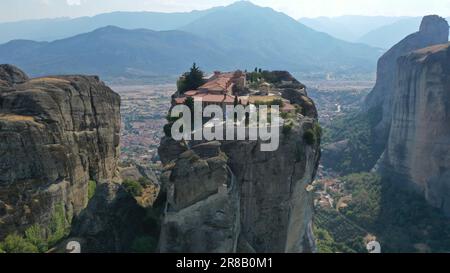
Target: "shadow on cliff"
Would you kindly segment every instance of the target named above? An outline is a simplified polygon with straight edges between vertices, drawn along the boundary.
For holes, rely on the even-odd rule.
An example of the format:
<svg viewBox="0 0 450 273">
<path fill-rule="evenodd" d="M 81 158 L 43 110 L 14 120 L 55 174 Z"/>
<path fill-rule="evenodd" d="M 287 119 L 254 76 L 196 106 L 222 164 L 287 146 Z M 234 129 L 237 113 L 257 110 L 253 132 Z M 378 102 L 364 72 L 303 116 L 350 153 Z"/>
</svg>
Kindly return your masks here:
<svg viewBox="0 0 450 273">
<path fill-rule="evenodd" d="M 144 208 L 137 203 L 136 199 L 119 184 L 104 184 L 99 186 L 94 196 L 85 210 L 81 212 L 80 216 L 75 219 L 72 228 L 71 237 L 78 238 L 82 238 L 85 244 L 81 246 L 83 252 L 94 253 L 116 253 L 120 252 L 131 253 L 151 253 L 156 251 L 160 230 L 161 223 L 160 219 L 165 203 L 166 195 L 161 192 L 152 207 Z"/>
<path fill-rule="evenodd" d="M 417 193 L 406 189 L 392 178 L 384 178 L 381 182 L 380 192 L 379 213 L 373 222 L 373 229 L 383 247 L 383 252 L 409 253 L 412 252 L 449 252 L 450 238 L 450 231 L 448 227 L 450 224 L 450 219 L 445 216 L 443 212 L 429 205 L 423 197 Z"/>
</svg>

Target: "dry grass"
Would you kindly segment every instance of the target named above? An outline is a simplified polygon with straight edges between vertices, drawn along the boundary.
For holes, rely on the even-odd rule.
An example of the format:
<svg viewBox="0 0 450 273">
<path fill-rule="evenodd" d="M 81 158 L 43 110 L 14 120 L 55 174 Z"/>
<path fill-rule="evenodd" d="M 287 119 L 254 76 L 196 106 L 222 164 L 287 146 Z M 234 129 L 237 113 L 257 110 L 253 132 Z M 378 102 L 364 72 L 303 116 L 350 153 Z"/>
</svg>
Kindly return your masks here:
<svg viewBox="0 0 450 273">
<path fill-rule="evenodd" d="M 63 79 L 57 78 L 47 77 L 44 77 L 40 78 L 36 78 L 29 81 L 31 83 L 51 83 L 55 84 L 58 83 L 62 83 L 66 84 L 71 83 L 68 81 Z"/>
<path fill-rule="evenodd" d="M 145 188 L 144 189 L 141 196 L 139 196 L 135 198 L 139 205 L 145 208 L 153 206 L 154 203 L 159 195 L 160 189 L 158 186 L 154 185 L 150 185 Z"/>
<path fill-rule="evenodd" d="M 264 103 L 271 102 L 277 99 L 281 99 L 281 97 L 279 96 L 251 96 L 248 98 L 249 102 L 253 104 L 257 102 Z"/>
<path fill-rule="evenodd" d="M 421 49 L 417 50 L 416 52 L 420 54 L 426 54 L 439 52 L 439 51 L 447 49 L 450 45 L 450 44 L 441 44 L 437 45 L 431 46 Z"/>
<path fill-rule="evenodd" d="M 27 116 L 11 114 L 0 114 L 0 120 L 10 121 L 12 122 L 29 121 L 34 121 L 34 118 L 31 116 Z"/>
</svg>

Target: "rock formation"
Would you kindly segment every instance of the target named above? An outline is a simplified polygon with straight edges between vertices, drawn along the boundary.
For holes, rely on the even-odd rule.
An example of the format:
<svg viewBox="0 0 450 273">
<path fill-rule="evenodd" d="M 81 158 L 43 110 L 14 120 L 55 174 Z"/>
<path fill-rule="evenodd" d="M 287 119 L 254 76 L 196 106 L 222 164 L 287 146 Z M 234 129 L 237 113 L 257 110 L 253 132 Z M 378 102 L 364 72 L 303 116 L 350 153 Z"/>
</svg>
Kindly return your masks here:
<svg viewBox="0 0 450 273">
<path fill-rule="evenodd" d="M 136 200 L 117 183 L 105 183 L 98 186 L 95 195 L 89 203 L 88 207 L 82 211 L 79 217 L 75 219 L 72 228 L 71 237 L 82 238 L 84 243 L 82 244 L 83 252 L 94 253 L 107 253 L 111 252 L 120 253 L 129 252 L 135 238 L 139 235 L 145 232 L 143 222 L 146 215 L 145 209 L 137 204 Z"/>
<path fill-rule="evenodd" d="M 119 153 L 120 125 L 120 97 L 95 76 L 61 76 L 30 79 L 21 71 L 13 66 L 1 65 L 0 71 L 0 239 L 12 232 L 20 232 L 32 224 L 48 225 L 55 206 L 63 206 L 66 221 L 69 222 L 85 208 L 88 202 L 88 181 L 92 180 L 100 184 L 111 181 L 115 178 Z"/>
<path fill-rule="evenodd" d="M 376 109 L 382 116 L 381 121 L 375 129 L 379 141 L 384 142 L 379 146 L 384 146 L 386 140 L 388 135 L 391 122 L 393 100 L 398 76 L 398 72 L 397 59 L 401 56 L 407 54 L 412 51 L 426 47 L 447 42 L 449 35 L 449 25 L 445 19 L 435 15 L 431 15 L 423 18 L 419 31 L 408 36 L 393 47 L 382 56 L 378 61 L 377 80 L 375 87 L 367 97 L 364 107 L 366 111 L 372 109 Z"/>
<path fill-rule="evenodd" d="M 381 171 L 395 181 L 406 182 L 407 187 L 412 188 L 424 194 L 429 203 L 436 207 L 441 208 L 450 216 L 450 44 L 443 44 L 421 49 L 399 59 L 399 67 L 397 79 L 397 88 L 393 100 L 392 123 L 388 142 Z"/>
<path fill-rule="evenodd" d="M 286 86 L 281 83 L 274 85 L 285 99 L 289 97 L 290 102 L 300 106 L 303 114 L 296 114 L 292 121 L 292 128 L 280 134 L 280 148 L 272 152 L 261 152 L 260 141 L 217 141 L 196 143 L 192 142 L 177 142 L 167 137 L 162 140 L 159 152 L 165 168 L 161 178 L 163 186 L 167 192 L 167 206 L 162 225 L 160 240 L 160 251 L 167 252 L 303 252 L 315 250 L 311 238 L 311 223 L 313 210 L 312 195 L 307 189 L 315 176 L 320 156 L 320 136 L 316 136 L 314 143 L 308 143 L 304 136 L 306 131 L 318 130 L 317 112 L 312 100 L 308 98 L 303 85 L 294 83 Z"/>
</svg>

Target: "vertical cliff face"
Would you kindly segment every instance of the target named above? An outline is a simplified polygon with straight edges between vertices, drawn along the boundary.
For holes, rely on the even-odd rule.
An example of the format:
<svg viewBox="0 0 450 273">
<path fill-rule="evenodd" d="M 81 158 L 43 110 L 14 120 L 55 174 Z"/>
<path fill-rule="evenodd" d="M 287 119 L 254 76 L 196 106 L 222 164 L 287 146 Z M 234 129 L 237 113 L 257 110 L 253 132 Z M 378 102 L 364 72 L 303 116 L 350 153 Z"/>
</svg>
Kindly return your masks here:
<svg viewBox="0 0 450 273">
<path fill-rule="evenodd" d="M 222 148 L 229 158 L 228 164 L 235 175 L 239 185 L 241 222 L 240 244 L 251 246 L 257 253 L 278 252 L 302 252 L 312 250 L 307 239 L 313 212 L 312 197 L 307 191 L 307 186 L 313 181 L 318 163 L 320 150 L 319 143 L 308 145 L 303 138 L 304 132 L 314 126 L 315 119 L 305 117 L 298 120 L 291 133 L 282 136 L 280 148 L 274 152 L 260 152 L 259 142 L 234 142 L 224 143 Z"/>
<path fill-rule="evenodd" d="M 198 143 L 180 143 L 166 137 L 162 141 L 159 152 L 165 167 L 165 171 L 162 176 L 162 182 L 167 192 L 168 199 L 166 212 L 164 216 L 160 241 L 160 251 L 166 252 L 305 252 L 314 250 L 311 238 L 311 224 L 313 209 L 312 195 L 308 190 L 308 185 L 314 180 L 320 156 L 320 136 L 312 143 L 304 139 L 305 132 L 317 129 L 317 112 L 313 102 L 308 98 L 303 86 L 298 85 L 286 87 L 277 86 L 283 97 L 300 106 L 304 115 L 298 114 L 292 121 L 292 128 L 280 134 L 280 148 L 272 152 L 262 152 L 260 148 L 261 141 L 218 141 Z"/>
<path fill-rule="evenodd" d="M 376 128 L 377 137 L 380 141 L 385 142 L 389 133 L 392 113 L 392 105 L 396 86 L 398 79 L 398 72 L 397 59 L 401 56 L 407 54 L 412 51 L 426 47 L 447 42 L 449 35 L 449 25 L 445 19 L 435 15 L 431 15 L 423 18 L 419 31 L 406 37 L 383 55 L 378 61 L 377 80 L 375 87 L 367 97 L 364 107 L 366 111 L 373 109 L 377 109 L 382 116 L 381 121 Z"/>
<path fill-rule="evenodd" d="M 0 220 L 0 239 L 11 232 L 20 231 L 34 223 L 47 225 L 56 206 L 62 206 L 68 222 L 86 206 L 88 201 L 88 180 L 94 180 L 100 183 L 110 181 L 115 177 L 119 153 L 120 127 L 120 97 L 100 81 L 97 77 L 77 76 L 64 76 L 29 79 L 21 70 L 4 64 L 0 69 Z"/>
<path fill-rule="evenodd" d="M 399 64 L 397 88 L 394 99 L 391 129 L 384 160 L 384 173 L 392 176 L 424 194 L 426 199 L 433 205 L 443 209 L 450 216 L 450 44 L 443 44 L 419 50 L 399 59 Z"/>
</svg>

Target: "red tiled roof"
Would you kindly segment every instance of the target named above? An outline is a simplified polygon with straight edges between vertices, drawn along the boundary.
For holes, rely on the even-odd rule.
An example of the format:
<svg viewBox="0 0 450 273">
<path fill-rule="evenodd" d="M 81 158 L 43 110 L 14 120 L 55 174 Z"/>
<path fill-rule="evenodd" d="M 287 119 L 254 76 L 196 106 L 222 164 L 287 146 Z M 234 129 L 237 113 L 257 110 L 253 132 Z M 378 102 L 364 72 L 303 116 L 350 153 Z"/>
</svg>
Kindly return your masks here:
<svg viewBox="0 0 450 273">
<path fill-rule="evenodd" d="M 191 90 L 184 93 L 186 96 L 194 96 L 195 95 L 200 91 L 196 90 Z"/>
<path fill-rule="evenodd" d="M 236 76 L 236 72 L 232 72 L 222 73 L 216 72 L 206 83 L 199 87 L 199 90 L 191 90 L 184 93 L 184 97 L 176 98 L 174 100 L 176 104 L 181 104 L 185 103 L 187 97 L 193 97 L 197 101 L 201 99 L 203 102 L 210 103 L 217 103 L 234 104 L 234 96 L 227 94 L 231 91 L 234 84 L 232 81 L 235 76 Z"/>
<path fill-rule="evenodd" d="M 201 97 L 202 101 L 206 103 L 218 103 L 233 104 L 234 102 L 234 97 L 229 95 L 212 94 L 208 94 L 206 95 Z"/>
<path fill-rule="evenodd" d="M 198 94 L 191 97 L 193 97 L 195 101 L 200 101 L 200 100 L 205 103 L 218 103 L 233 104 L 234 102 L 234 97 L 230 95 L 216 94 L 200 93 Z M 181 97 L 179 98 L 175 98 L 174 100 L 176 104 L 184 104 L 186 100 L 187 97 Z"/>
<path fill-rule="evenodd" d="M 185 100 L 186 102 L 186 97 L 182 97 L 178 98 L 175 98 L 175 103 L 178 104 L 184 104 Z"/>
<path fill-rule="evenodd" d="M 203 85 L 198 88 L 200 89 L 205 89 L 211 91 L 227 91 L 232 85 L 231 81 L 233 78 L 235 73 L 231 72 L 229 73 L 224 73 L 218 74 L 214 76 L 207 82 Z"/>
</svg>

